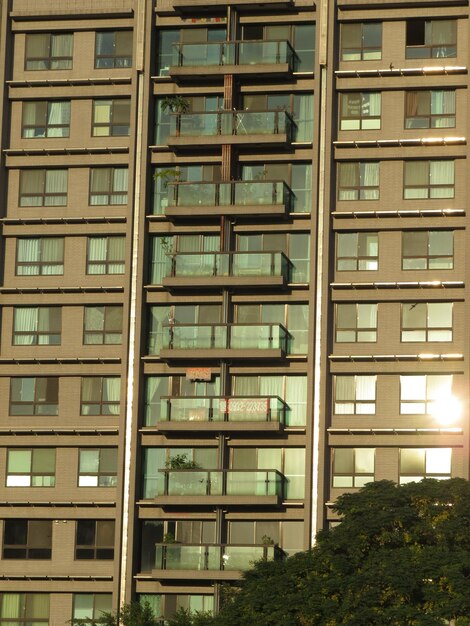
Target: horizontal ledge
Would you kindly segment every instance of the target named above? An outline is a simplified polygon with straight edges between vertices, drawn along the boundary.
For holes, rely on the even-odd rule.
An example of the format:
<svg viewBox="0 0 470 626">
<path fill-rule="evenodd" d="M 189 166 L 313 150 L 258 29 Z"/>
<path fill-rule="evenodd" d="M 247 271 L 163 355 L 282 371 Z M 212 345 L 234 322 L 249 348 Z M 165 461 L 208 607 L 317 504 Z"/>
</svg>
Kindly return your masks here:
<svg viewBox="0 0 470 626">
<path fill-rule="evenodd" d="M 76 364 L 117 364 L 121 363 L 121 358 L 105 357 L 73 357 L 41 358 L 30 358 L 26 357 L 24 358 L 0 358 L 0 366 L 6 364 L 16 364 L 20 365 L 33 364 L 65 364 L 63 365 L 71 364 L 75 365 Z"/>
<path fill-rule="evenodd" d="M 8 87 L 29 87 L 52 86 L 66 86 L 101 85 L 124 84 L 129 84 L 133 81 L 129 75 L 125 77 L 101 78 L 80 78 L 58 79 L 46 79 L 24 80 L 13 80 L 5 81 Z"/>
<path fill-rule="evenodd" d="M 466 137 L 426 137 L 424 138 L 407 138 L 387 139 L 365 140 L 342 140 L 334 141 L 333 144 L 336 147 L 346 148 L 355 147 L 395 147 L 400 146 L 404 147 L 409 146 L 422 146 L 445 145 L 462 145 L 466 144 Z"/>
<path fill-rule="evenodd" d="M 331 288 L 336 289 L 396 289 L 419 288 L 423 289 L 430 288 L 463 288 L 465 285 L 464 281 L 413 281 L 409 282 L 400 281 L 396 282 L 359 282 L 330 283 Z"/>
<path fill-rule="evenodd" d="M 125 154 L 129 153 L 129 147 L 125 146 L 121 146 L 111 147 L 105 146 L 103 147 L 97 147 L 71 148 L 67 147 L 61 148 L 56 147 L 52 148 L 38 148 L 10 149 L 12 148 L 3 149 L 4 154 L 7 156 L 32 156 L 67 155 L 87 155 L 110 154 Z"/>
<path fill-rule="evenodd" d="M 335 75 L 340 78 L 361 77 L 375 76 L 382 77 L 405 76 L 413 75 L 454 74 L 458 74 L 467 73 L 467 66 L 427 66 L 412 68 L 395 68 L 392 66 L 388 68 L 372 69 L 364 70 L 360 69 L 348 70 L 336 70 Z"/>
<path fill-rule="evenodd" d="M 0 436 L 3 435 L 39 435 L 37 436 L 46 435 L 115 435 L 119 434 L 119 429 L 115 428 L 105 429 L 73 429 L 47 428 L 0 428 Z"/>
<path fill-rule="evenodd" d="M 365 355 L 329 355 L 328 358 L 331 361 L 351 361 L 355 362 L 364 361 L 388 361 L 392 362 L 405 361 L 418 361 L 422 362 L 439 361 L 464 361 L 464 355 L 459 353 L 435 354 L 424 354 L 405 354 L 397 355 L 387 354 Z"/>
<path fill-rule="evenodd" d="M 30 580 L 53 581 L 58 580 L 83 581 L 87 580 L 108 581 L 112 581 L 114 577 L 105 575 L 64 575 L 56 574 L 58 575 L 34 574 L 0 574 L 0 580 Z"/>
<path fill-rule="evenodd" d="M 336 428 L 332 427 L 327 429 L 327 433 L 340 435 L 345 434 L 351 435 L 356 434 L 376 434 L 380 435 L 385 434 L 396 434 L 394 435 L 406 434 L 463 434 L 463 428 Z"/>
<path fill-rule="evenodd" d="M 98 293 L 102 292 L 109 293 L 123 292 L 125 287 L 119 286 L 111 286 L 107 287 L 101 286 L 94 287 L 93 285 L 89 287 L 10 287 L 0 287 L 0 294 L 24 294 L 47 293 L 61 293 L 65 294 L 74 293 Z"/>
<path fill-rule="evenodd" d="M 46 506 L 55 508 L 60 507 L 98 507 L 109 506 L 116 507 L 116 501 L 39 501 L 19 501 L 9 500 L 7 501 L 0 501 L 0 506 L 4 506 L 13 508 L 17 507 L 26 506 L 30 507 L 33 506 Z"/>
<path fill-rule="evenodd" d="M 7 225 L 24 225 L 47 224 L 78 224 L 101 223 L 126 223 L 128 219 L 124 216 L 90 216 L 88 217 L 61 217 L 15 218 L 0 218 L 0 223 Z"/>
<path fill-rule="evenodd" d="M 412 209 L 408 210 L 380 210 L 350 211 L 332 211 L 332 215 L 336 218 L 367 218 L 376 217 L 405 218 L 428 217 L 461 217 L 466 215 L 465 209 Z"/>
</svg>

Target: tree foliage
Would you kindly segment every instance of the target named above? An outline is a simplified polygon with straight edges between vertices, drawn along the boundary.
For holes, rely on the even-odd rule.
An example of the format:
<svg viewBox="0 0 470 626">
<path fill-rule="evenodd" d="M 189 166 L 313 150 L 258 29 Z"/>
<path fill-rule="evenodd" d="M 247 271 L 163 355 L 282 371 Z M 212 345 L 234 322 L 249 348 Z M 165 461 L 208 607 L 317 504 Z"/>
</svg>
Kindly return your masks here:
<svg viewBox="0 0 470 626">
<path fill-rule="evenodd" d="M 318 533 L 316 546 L 310 551 L 297 554 L 285 561 L 261 562 L 245 574 L 238 590 L 234 592 L 217 617 L 204 623 L 216 626 L 296 626 L 368 626 L 372 625 L 415 626 L 442 626 L 447 623 L 457 626 L 470 626 L 470 483 L 461 478 L 445 481 L 427 480 L 400 486 L 388 481 L 371 483 L 357 493 L 342 495 L 336 502 L 335 509 L 342 517 L 342 523 L 331 530 Z"/>
<path fill-rule="evenodd" d="M 160 622 L 155 616 L 149 603 L 131 602 L 133 603 L 123 604 L 119 612 L 103 612 L 99 618 L 92 620 L 84 620 L 80 619 L 71 621 L 73 626 L 78 626 L 81 624 L 88 626 L 119 626 L 120 624 L 123 626 L 160 626 Z"/>
</svg>

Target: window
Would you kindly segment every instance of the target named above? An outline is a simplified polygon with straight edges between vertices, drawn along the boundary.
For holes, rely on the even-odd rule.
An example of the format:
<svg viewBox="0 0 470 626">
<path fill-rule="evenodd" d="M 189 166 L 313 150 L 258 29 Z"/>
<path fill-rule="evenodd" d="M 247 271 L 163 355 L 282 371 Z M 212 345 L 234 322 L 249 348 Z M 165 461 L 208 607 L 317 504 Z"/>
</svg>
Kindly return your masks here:
<svg viewBox="0 0 470 626">
<path fill-rule="evenodd" d="M 453 375 L 400 375 L 400 414 L 428 414 L 432 413 L 434 402 L 443 398 L 451 396 Z"/>
<path fill-rule="evenodd" d="M 93 168 L 90 172 L 90 194 L 89 201 L 90 205 L 123 205 L 128 203 L 128 168 Z"/>
<path fill-rule="evenodd" d="M 42 70 L 57 70 L 72 69 L 73 37 L 73 33 L 30 33 L 26 35 L 25 70 L 37 71 Z"/>
<path fill-rule="evenodd" d="M 42 624 L 48 626 L 49 622 L 49 594 L 43 593 L 0 593 L 0 624 L 5 624 L 5 626 L 39 626 Z"/>
<path fill-rule="evenodd" d="M 341 26 L 341 60 L 346 61 L 373 60 L 380 60 L 382 57 L 382 23 L 350 23 L 352 24 L 343 23 Z"/>
<path fill-rule="evenodd" d="M 81 449 L 79 452 L 79 469 L 78 486 L 87 487 L 113 487 L 117 485 L 117 448 L 98 448 L 96 449 Z"/>
<path fill-rule="evenodd" d="M 16 253 L 16 275 L 62 275 L 64 268 L 64 238 L 35 238 L 33 239 L 18 239 Z"/>
<path fill-rule="evenodd" d="M 51 487 L 55 486 L 55 462 L 56 452 L 54 448 L 31 448 L 29 449 L 9 449 L 7 452 L 7 468 L 6 487 Z"/>
<path fill-rule="evenodd" d="M 445 58 L 456 57 L 457 51 L 457 25 L 456 20 L 434 20 L 415 19 L 406 21 L 406 58 L 412 59 L 421 58 Z"/>
<path fill-rule="evenodd" d="M 114 558 L 114 542 L 115 524 L 114 520 L 78 520 L 76 523 L 76 536 L 75 559 L 80 560 L 88 559 L 107 560 Z"/>
<path fill-rule="evenodd" d="M 353 92 L 340 95 L 340 130 L 363 130 L 380 129 L 381 125 L 381 92 L 369 93 Z"/>
<path fill-rule="evenodd" d="M 68 171 L 59 169 L 55 170 L 35 169 L 20 171 L 20 190 L 19 205 L 23 207 L 26 206 L 66 206 L 67 202 Z"/>
<path fill-rule="evenodd" d="M 365 270 L 367 271 L 378 270 L 378 233 L 360 232 L 354 232 L 352 233 L 337 233 L 337 240 L 336 267 L 337 271 L 348 271 Z"/>
<path fill-rule="evenodd" d="M 454 235 L 452 231 L 413 231 L 403 233 L 402 242 L 402 269 L 406 270 L 431 269 L 453 269 L 453 245 Z"/>
<path fill-rule="evenodd" d="M 434 302 L 430 303 L 402 303 L 402 319 L 401 342 L 447 342 L 452 341 L 453 317 L 453 303 L 449 302 Z"/>
<path fill-rule="evenodd" d="M 112 594 L 94 594 L 78 593 L 73 595 L 73 620 L 71 621 L 80 620 L 81 624 L 92 626 L 94 624 L 101 618 L 103 613 L 112 611 Z"/>
<path fill-rule="evenodd" d="M 108 593 L 73 593 L 73 613 L 72 622 L 79 621 L 80 624 L 85 624 L 91 626 L 97 623 L 104 613 L 110 613 L 112 609 L 112 594 Z"/>
<path fill-rule="evenodd" d="M 451 479 L 452 448 L 410 449 L 400 449 L 400 484 L 419 481 L 425 478 L 444 479 Z"/>
<path fill-rule="evenodd" d="M 335 414 L 375 414 L 376 408 L 376 381 L 377 377 L 374 375 L 360 375 L 356 376 L 344 375 L 338 375 L 334 377 L 335 393 L 335 397 L 334 410 Z"/>
<path fill-rule="evenodd" d="M 379 199 L 379 163 L 375 162 L 344 162 L 338 164 L 339 174 L 339 179 L 338 200 L 375 200 Z"/>
<path fill-rule="evenodd" d="M 107 237 L 88 237 L 87 260 L 87 274 L 123 274 L 125 266 L 125 237 L 121 236 L 111 236 Z"/>
<path fill-rule="evenodd" d="M 447 160 L 445 161 L 407 161 L 404 165 L 404 199 L 429 199 L 454 198 L 454 160 Z"/>
<path fill-rule="evenodd" d="M 369 482 L 374 481 L 375 463 L 375 448 L 337 448 L 333 450 L 333 479 L 332 486 L 342 488 L 358 488 L 362 487 Z"/>
<path fill-rule="evenodd" d="M 118 415 L 120 411 L 120 377 L 87 377 L 82 379 L 81 390 L 81 415 Z"/>
<path fill-rule="evenodd" d="M 336 342 L 375 342 L 377 339 L 377 304 L 360 303 L 362 304 L 336 304 Z"/>
<path fill-rule="evenodd" d="M 3 559 L 50 559 L 52 552 L 52 520 L 4 519 Z"/>
<path fill-rule="evenodd" d="M 122 333 L 123 311 L 122 306 L 87 306 L 84 310 L 84 331 L 83 344 L 122 344 Z"/>
<path fill-rule="evenodd" d="M 95 68 L 130 68 L 132 65 L 132 31 L 106 31 L 96 33 L 95 52 Z"/>
<path fill-rule="evenodd" d="M 61 341 L 61 307 L 14 307 L 14 314 L 13 337 L 13 345 L 60 345 Z"/>
<path fill-rule="evenodd" d="M 405 128 L 448 128 L 455 127 L 456 121 L 456 95 L 455 90 L 451 91 L 435 90 L 437 91 L 407 91 L 405 98 Z"/>
<path fill-rule="evenodd" d="M 23 106 L 22 129 L 22 138 L 29 138 L 62 137 L 69 137 L 70 123 L 70 101 L 56 101 L 58 102 L 38 101 L 34 102 L 24 101 Z"/>
<path fill-rule="evenodd" d="M 128 136 L 130 125 L 130 99 L 119 99 L 115 100 L 93 100 L 93 111 L 92 136 Z"/>
<path fill-rule="evenodd" d="M 59 381 L 58 377 L 16 377 L 11 379 L 10 390 L 10 415 L 58 415 L 58 395 Z"/>
</svg>

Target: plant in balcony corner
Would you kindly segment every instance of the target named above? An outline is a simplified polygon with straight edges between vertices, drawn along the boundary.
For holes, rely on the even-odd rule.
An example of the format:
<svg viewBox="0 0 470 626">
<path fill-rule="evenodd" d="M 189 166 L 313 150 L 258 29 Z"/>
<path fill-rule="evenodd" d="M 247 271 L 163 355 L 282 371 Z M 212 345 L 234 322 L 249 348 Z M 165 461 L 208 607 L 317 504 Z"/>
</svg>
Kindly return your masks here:
<svg viewBox="0 0 470 626">
<path fill-rule="evenodd" d="M 189 459 L 186 454 L 178 454 L 168 460 L 165 465 L 165 469 L 176 470 L 197 469 L 201 469 L 200 465 L 193 461 Z"/>
<path fill-rule="evenodd" d="M 183 96 L 179 95 L 169 95 L 163 98 L 161 106 L 164 112 L 168 110 L 173 113 L 188 113 L 190 108 L 190 103 L 188 99 Z"/>
</svg>

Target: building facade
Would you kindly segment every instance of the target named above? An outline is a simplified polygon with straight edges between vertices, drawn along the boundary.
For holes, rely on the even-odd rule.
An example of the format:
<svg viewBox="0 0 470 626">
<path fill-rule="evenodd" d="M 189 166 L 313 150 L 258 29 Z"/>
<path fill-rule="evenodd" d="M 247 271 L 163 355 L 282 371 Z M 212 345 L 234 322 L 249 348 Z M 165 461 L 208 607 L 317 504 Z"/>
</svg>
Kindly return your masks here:
<svg viewBox="0 0 470 626">
<path fill-rule="evenodd" d="M 317 0 L 60 0 L 5 0 L 1 3 L 0 62 L 5 77 L 0 86 L 1 163 L 0 520 L 0 622 L 63 625 L 74 619 L 91 619 L 130 600 L 147 600 L 163 620 L 180 608 L 217 611 L 225 587 L 259 558 L 272 559 L 311 547 L 316 531 L 338 522 L 331 505 L 340 494 L 383 478 L 400 483 L 425 478 L 469 477 L 466 255 L 469 0 Z"/>
</svg>

